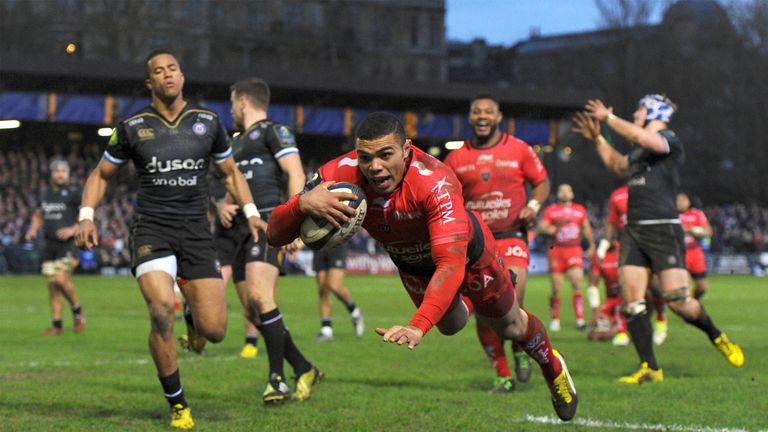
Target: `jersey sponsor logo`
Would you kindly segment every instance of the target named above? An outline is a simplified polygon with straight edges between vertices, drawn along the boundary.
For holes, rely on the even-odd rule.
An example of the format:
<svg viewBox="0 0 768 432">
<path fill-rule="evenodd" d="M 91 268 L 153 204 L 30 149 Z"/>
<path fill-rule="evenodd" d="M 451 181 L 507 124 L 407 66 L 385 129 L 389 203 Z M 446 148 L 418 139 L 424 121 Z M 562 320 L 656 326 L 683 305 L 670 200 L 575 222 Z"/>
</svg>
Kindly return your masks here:
<svg viewBox="0 0 768 432">
<path fill-rule="evenodd" d="M 396 242 L 385 245 L 384 247 L 387 253 L 401 261 L 408 264 L 415 264 L 429 260 L 431 263 L 431 244 L 428 242 L 417 242 L 405 241 L 403 242 Z"/>
<path fill-rule="evenodd" d="M 245 166 L 257 164 L 260 165 L 264 165 L 264 161 L 260 158 L 256 157 L 254 158 L 240 161 L 235 164 L 238 166 Z"/>
<path fill-rule="evenodd" d="M 504 198 L 503 192 L 497 191 L 491 191 L 479 197 L 479 199 L 467 201 L 465 205 L 468 210 L 473 210 L 479 212 L 483 220 L 487 222 L 509 218 L 509 210 L 512 203 L 510 198 Z"/>
<path fill-rule="evenodd" d="M 145 122 L 143 117 L 139 117 L 131 120 L 127 123 L 129 127 L 130 126 L 134 126 Z"/>
<path fill-rule="evenodd" d="M 522 258 L 528 258 L 528 253 L 521 246 L 517 245 L 513 246 L 508 246 L 506 250 L 504 252 L 504 256 L 508 257 L 512 256 Z"/>
<path fill-rule="evenodd" d="M 153 179 L 153 185 L 158 186 L 180 186 L 184 187 L 195 186 L 197 185 L 197 176 L 193 176 L 189 178 L 178 177 L 174 179 L 162 178 L 157 178 Z"/>
<path fill-rule="evenodd" d="M 195 134 L 199 136 L 203 135 L 207 132 L 207 128 L 204 123 L 200 122 L 197 122 L 193 124 L 192 129 Z"/>
<path fill-rule="evenodd" d="M 42 209 L 44 213 L 57 212 L 66 211 L 67 207 L 66 203 L 55 203 L 43 202 L 41 205 Z"/>
<path fill-rule="evenodd" d="M 496 167 L 503 168 L 512 168 L 516 169 L 519 168 L 519 162 L 516 160 L 497 160 L 495 163 Z"/>
<path fill-rule="evenodd" d="M 202 119 L 210 121 L 213 121 L 213 117 L 211 114 L 203 113 L 199 113 L 197 116 L 198 119 Z"/>
<path fill-rule="evenodd" d="M 444 187 L 450 185 L 444 176 L 431 190 L 437 194 L 437 199 L 441 213 L 441 221 L 443 225 L 454 221 L 457 219 L 452 216 L 454 212 L 453 205 L 450 194 Z"/>
<path fill-rule="evenodd" d="M 494 156 L 491 154 L 482 154 L 477 157 L 477 162 L 489 162 L 494 160 Z"/>
<path fill-rule="evenodd" d="M 254 140 L 258 139 L 261 135 L 261 131 L 260 129 L 256 129 L 251 132 L 248 134 L 249 139 Z"/>
<path fill-rule="evenodd" d="M 158 172 L 162 173 L 179 170 L 198 170 L 205 167 L 205 159 L 178 159 L 159 161 L 154 155 L 151 161 L 146 164 L 145 169 L 150 173 L 154 173 Z"/>
<path fill-rule="evenodd" d="M 142 128 L 137 130 L 137 135 L 140 141 L 144 141 L 153 139 L 155 138 L 154 131 L 152 128 Z"/>
<path fill-rule="evenodd" d="M 641 177 L 634 177 L 628 181 L 628 186 L 633 187 L 644 186 L 646 185 L 646 181 L 645 177 L 639 176 Z"/>
<path fill-rule="evenodd" d="M 467 172 L 476 170 L 474 165 L 464 165 L 456 168 L 456 170 L 455 170 L 457 174 L 461 174 Z"/>
</svg>

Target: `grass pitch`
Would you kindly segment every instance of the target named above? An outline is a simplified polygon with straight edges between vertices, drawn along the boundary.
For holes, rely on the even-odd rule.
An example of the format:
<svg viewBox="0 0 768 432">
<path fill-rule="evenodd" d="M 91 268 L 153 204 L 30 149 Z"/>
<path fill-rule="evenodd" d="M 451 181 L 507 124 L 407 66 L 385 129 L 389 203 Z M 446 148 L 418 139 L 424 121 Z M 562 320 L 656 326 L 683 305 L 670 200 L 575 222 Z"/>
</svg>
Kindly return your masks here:
<svg viewBox="0 0 768 432">
<path fill-rule="evenodd" d="M 767 428 L 765 391 L 768 378 L 765 307 L 768 302 L 767 279 L 731 276 L 710 278 L 711 290 L 704 302 L 715 322 L 744 348 L 747 360 L 743 369 L 732 368 L 699 331 L 670 314 L 670 337 L 656 352 L 665 373 L 664 383 L 636 387 L 616 384 L 616 377 L 633 371 L 637 364 L 634 348 L 587 341 L 585 335 L 574 328 L 568 290 L 563 299 L 563 330 L 551 336 L 554 345 L 565 354 L 581 400 L 576 419 L 570 424 L 557 424 L 544 380 L 538 372 L 513 395 L 488 394 L 494 374 L 477 341 L 472 323 L 458 335 L 445 338 L 434 329 L 414 351 L 381 342 L 372 328 L 406 323 L 414 310 L 397 277 L 348 277 L 347 284 L 365 315 L 367 329 L 363 338 L 355 338 L 346 310 L 337 301 L 334 312 L 335 342 L 318 345 L 313 340 L 319 329 L 316 289 L 313 278 L 293 277 L 281 278 L 278 302 L 298 347 L 328 375 L 309 401 L 266 409 L 261 403 L 267 372 L 266 352 L 262 340 L 255 361 L 237 357 L 243 340 L 241 309 L 231 286 L 229 290 L 229 331 L 224 343 L 209 346 L 206 356 L 179 353 L 182 381 L 199 431 L 277 430 L 328 431 L 338 430 L 391 431 L 610 429 L 691 431 L 698 430 L 757 430 Z M 88 320 L 85 333 L 73 334 L 70 313 L 65 314 L 65 334 L 56 338 L 40 336 L 49 323 L 46 288 L 42 276 L 0 277 L 0 430 L 123 431 L 168 430 L 168 409 L 147 348 L 148 319 L 146 309 L 135 282 L 131 278 L 78 277 L 74 280 Z M 547 324 L 548 279 L 534 276 L 529 282 L 526 306 Z M 175 332 L 181 335 L 185 327 L 179 322 Z"/>
</svg>

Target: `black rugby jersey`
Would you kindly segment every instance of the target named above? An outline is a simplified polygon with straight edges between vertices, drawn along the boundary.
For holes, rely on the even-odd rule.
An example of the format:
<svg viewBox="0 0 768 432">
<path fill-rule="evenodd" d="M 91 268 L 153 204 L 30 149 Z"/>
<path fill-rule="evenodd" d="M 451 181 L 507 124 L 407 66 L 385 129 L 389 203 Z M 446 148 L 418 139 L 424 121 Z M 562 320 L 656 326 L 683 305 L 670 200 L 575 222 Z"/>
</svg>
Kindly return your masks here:
<svg viewBox="0 0 768 432">
<path fill-rule="evenodd" d="M 42 213 L 44 238 L 47 240 L 59 240 L 56 236 L 56 231 L 62 228 L 72 226 L 77 223 L 78 212 L 82 193 L 80 189 L 75 186 L 68 185 L 60 188 L 49 187 L 42 190 L 39 197 L 39 207 Z"/>
<path fill-rule="evenodd" d="M 211 156 L 219 163 L 231 155 L 231 149 L 227 141 L 226 131 L 215 112 L 188 103 L 176 119 L 172 121 L 167 120 L 152 107 L 148 106 L 129 118 L 119 123 L 104 154 L 105 160 L 120 166 L 133 159 L 139 182 L 136 213 L 140 214 L 175 219 L 206 216 L 208 203 L 207 173 Z"/>
<path fill-rule="evenodd" d="M 282 181 L 283 172 L 277 160 L 289 154 L 298 154 L 298 150 L 294 136 L 288 128 L 281 124 L 266 119 L 257 122 L 236 138 L 232 145 L 234 158 L 240 170 L 248 183 L 255 202 L 260 211 L 270 211 L 275 207 L 283 202 L 284 188 Z"/>
<path fill-rule="evenodd" d="M 656 153 L 636 145 L 628 155 L 629 171 L 629 176 L 628 222 L 670 220 L 678 219 L 679 215 L 676 206 L 676 198 L 680 184 L 680 178 L 679 171 L 685 159 L 685 155 L 683 145 L 675 133 L 667 128 L 659 132 L 669 144 L 669 153 Z"/>
</svg>

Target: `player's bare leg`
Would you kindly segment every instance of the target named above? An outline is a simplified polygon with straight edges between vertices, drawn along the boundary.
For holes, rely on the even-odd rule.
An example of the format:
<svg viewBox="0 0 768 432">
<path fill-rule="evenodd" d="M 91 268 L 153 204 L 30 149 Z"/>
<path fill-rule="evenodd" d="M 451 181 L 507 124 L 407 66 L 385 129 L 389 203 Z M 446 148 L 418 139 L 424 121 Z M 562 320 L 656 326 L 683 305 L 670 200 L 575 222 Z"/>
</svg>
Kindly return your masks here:
<svg viewBox="0 0 768 432">
<path fill-rule="evenodd" d="M 534 315 L 522 309 L 515 302 L 508 312 L 502 318 L 491 318 L 478 315 L 478 319 L 495 328 L 500 337 L 517 341 L 525 349 L 526 353 L 538 363 L 545 379 L 549 385 L 554 408 L 558 416 L 566 422 L 575 416 L 578 402 L 575 388 L 562 356 L 552 347 L 548 335 L 542 322 Z"/>
<path fill-rule="evenodd" d="M 357 305 L 348 289 L 344 285 L 344 281 L 346 270 L 341 268 L 330 268 L 327 272 L 327 276 L 326 283 L 328 288 L 338 300 L 342 302 L 350 314 L 356 337 L 361 337 L 364 331 L 364 319 L 361 310 Z M 330 309 L 327 316 L 330 316 Z M 330 305 L 330 297 L 328 300 Z"/>
<path fill-rule="evenodd" d="M 61 293 L 68 302 L 73 315 L 73 328 L 76 333 L 83 331 L 85 324 L 85 318 L 82 312 L 82 308 L 76 293 L 74 285 L 71 279 L 72 270 L 63 270 L 56 273 L 54 277 L 54 281 L 58 286 Z"/>
<path fill-rule="evenodd" d="M 227 321 L 227 312 L 225 288 L 220 278 L 202 278 L 189 280 L 180 286 L 191 309 L 195 331 L 209 341 L 215 343 L 221 342 L 226 335 Z"/>
<path fill-rule="evenodd" d="M 172 410 L 173 418 L 183 414 L 189 417 L 190 413 L 181 384 L 176 357 L 176 348 L 173 331 L 175 320 L 175 313 L 174 309 L 175 297 L 173 287 L 174 282 L 169 274 L 159 271 L 153 271 L 141 275 L 138 280 L 139 286 L 148 308 L 150 319 L 149 348 L 166 398 Z"/>
<path fill-rule="evenodd" d="M 551 280 L 552 292 L 550 299 L 550 310 L 552 319 L 550 323 L 549 330 L 554 332 L 559 331 L 561 327 L 560 320 L 560 309 L 561 299 L 560 295 L 564 282 L 564 273 L 551 273 L 550 276 Z"/>
<path fill-rule="evenodd" d="M 47 286 L 49 294 L 49 305 L 51 314 L 52 326 L 43 333 L 45 336 L 58 335 L 63 334 L 62 314 L 62 296 L 60 288 L 54 276 L 50 276 L 48 279 Z"/>
<path fill-rule="evenodd" d="M 717 328 L 701 303 L 696 299 L 689 297 L 688 280 L 688 272 L 684 269 L 675 268 L 660 272 L 661 289 L 663 298 L 668 302 L 669 308 L 689 324 L 703 331 L 719 351 L 725 356 L 729 363 L 736 367 L 741 367 L 744 362 L 744 355 L 740 346 L 730 341 L 727 335 Z"/>
<path fill-rule="evenodd" d="M 250 316 L 248 302 L 248 293 L 245 284 L 236 284 L 235 287 L 238 298 L 242 307 L 242 314 L 244 319 L 245 339 L 244 345 L 239 354 L 241 358 L 255 358 L 258 353 L 257 343 L 259 334 L 258 329 L 249 316 Z M 224 267 L 222 267 L 222 277 L 226 285 L 231 276 L 231 266 L 225 266 L 228 270 L 225 274 Z"/>
<path fill-rule="evenodd" d="M 565 271 L 573 290 L 572 302 L 576 319 L 576 327 L 580 330 L 586 330 L 586 323 L 584 319 L 584 301 L 581 289 L 584 275 L 582 267 L 572 267 Z"/>
</svg>

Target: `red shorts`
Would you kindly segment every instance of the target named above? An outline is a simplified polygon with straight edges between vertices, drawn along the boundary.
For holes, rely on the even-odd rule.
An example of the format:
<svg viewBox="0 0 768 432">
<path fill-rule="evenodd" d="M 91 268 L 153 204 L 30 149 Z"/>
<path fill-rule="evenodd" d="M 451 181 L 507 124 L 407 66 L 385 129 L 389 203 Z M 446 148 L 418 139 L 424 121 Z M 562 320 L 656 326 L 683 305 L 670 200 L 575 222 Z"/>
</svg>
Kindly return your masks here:
<svg viewBox="0 0 768 432">
<path fill-rule="evenodd" d="M 491 318 L 499 318 L 507 314 L 515 303 L 515 292 L 511 277 L 502 260 L 496 253 L 497 248 L 493 236 L 484 224 L 483 227 L 485 247 L 483 252 L 476 262 L 467 268 L 464 279 L 459 289 L 459 294 L 471 302 L 477 314 Z M 427 276 L 417 276 L 401 272 L 400 276 L 403 283 L 414 304 L 418 306 L 422 303 L 424 295 L 431 278 Z"/>
<path fill-rule="evenodd" d="M 562 273 L 571 268 L 576 267 L 583 268 L 583 249 L 579 246 L 554 246 L 549 251 L 549 273 Z"/>
<path fill-rule="evenodd" d="M 527 269 L 529 265 L 530 259 L 528 246 L 525 241 L 517 238 L 495 239 L 497 252 L 502 259 L 506 267 L 518 267 Z"/>
<path fill-rule="evenodd" d="M 687 269 L 693 278 L 701 278 L 706 277 L 707 269 L 705 256 L 703 250 L 700 248 L 692 248 L 690 249 L 686 249 L 685 260 Z"/>
</svg>

